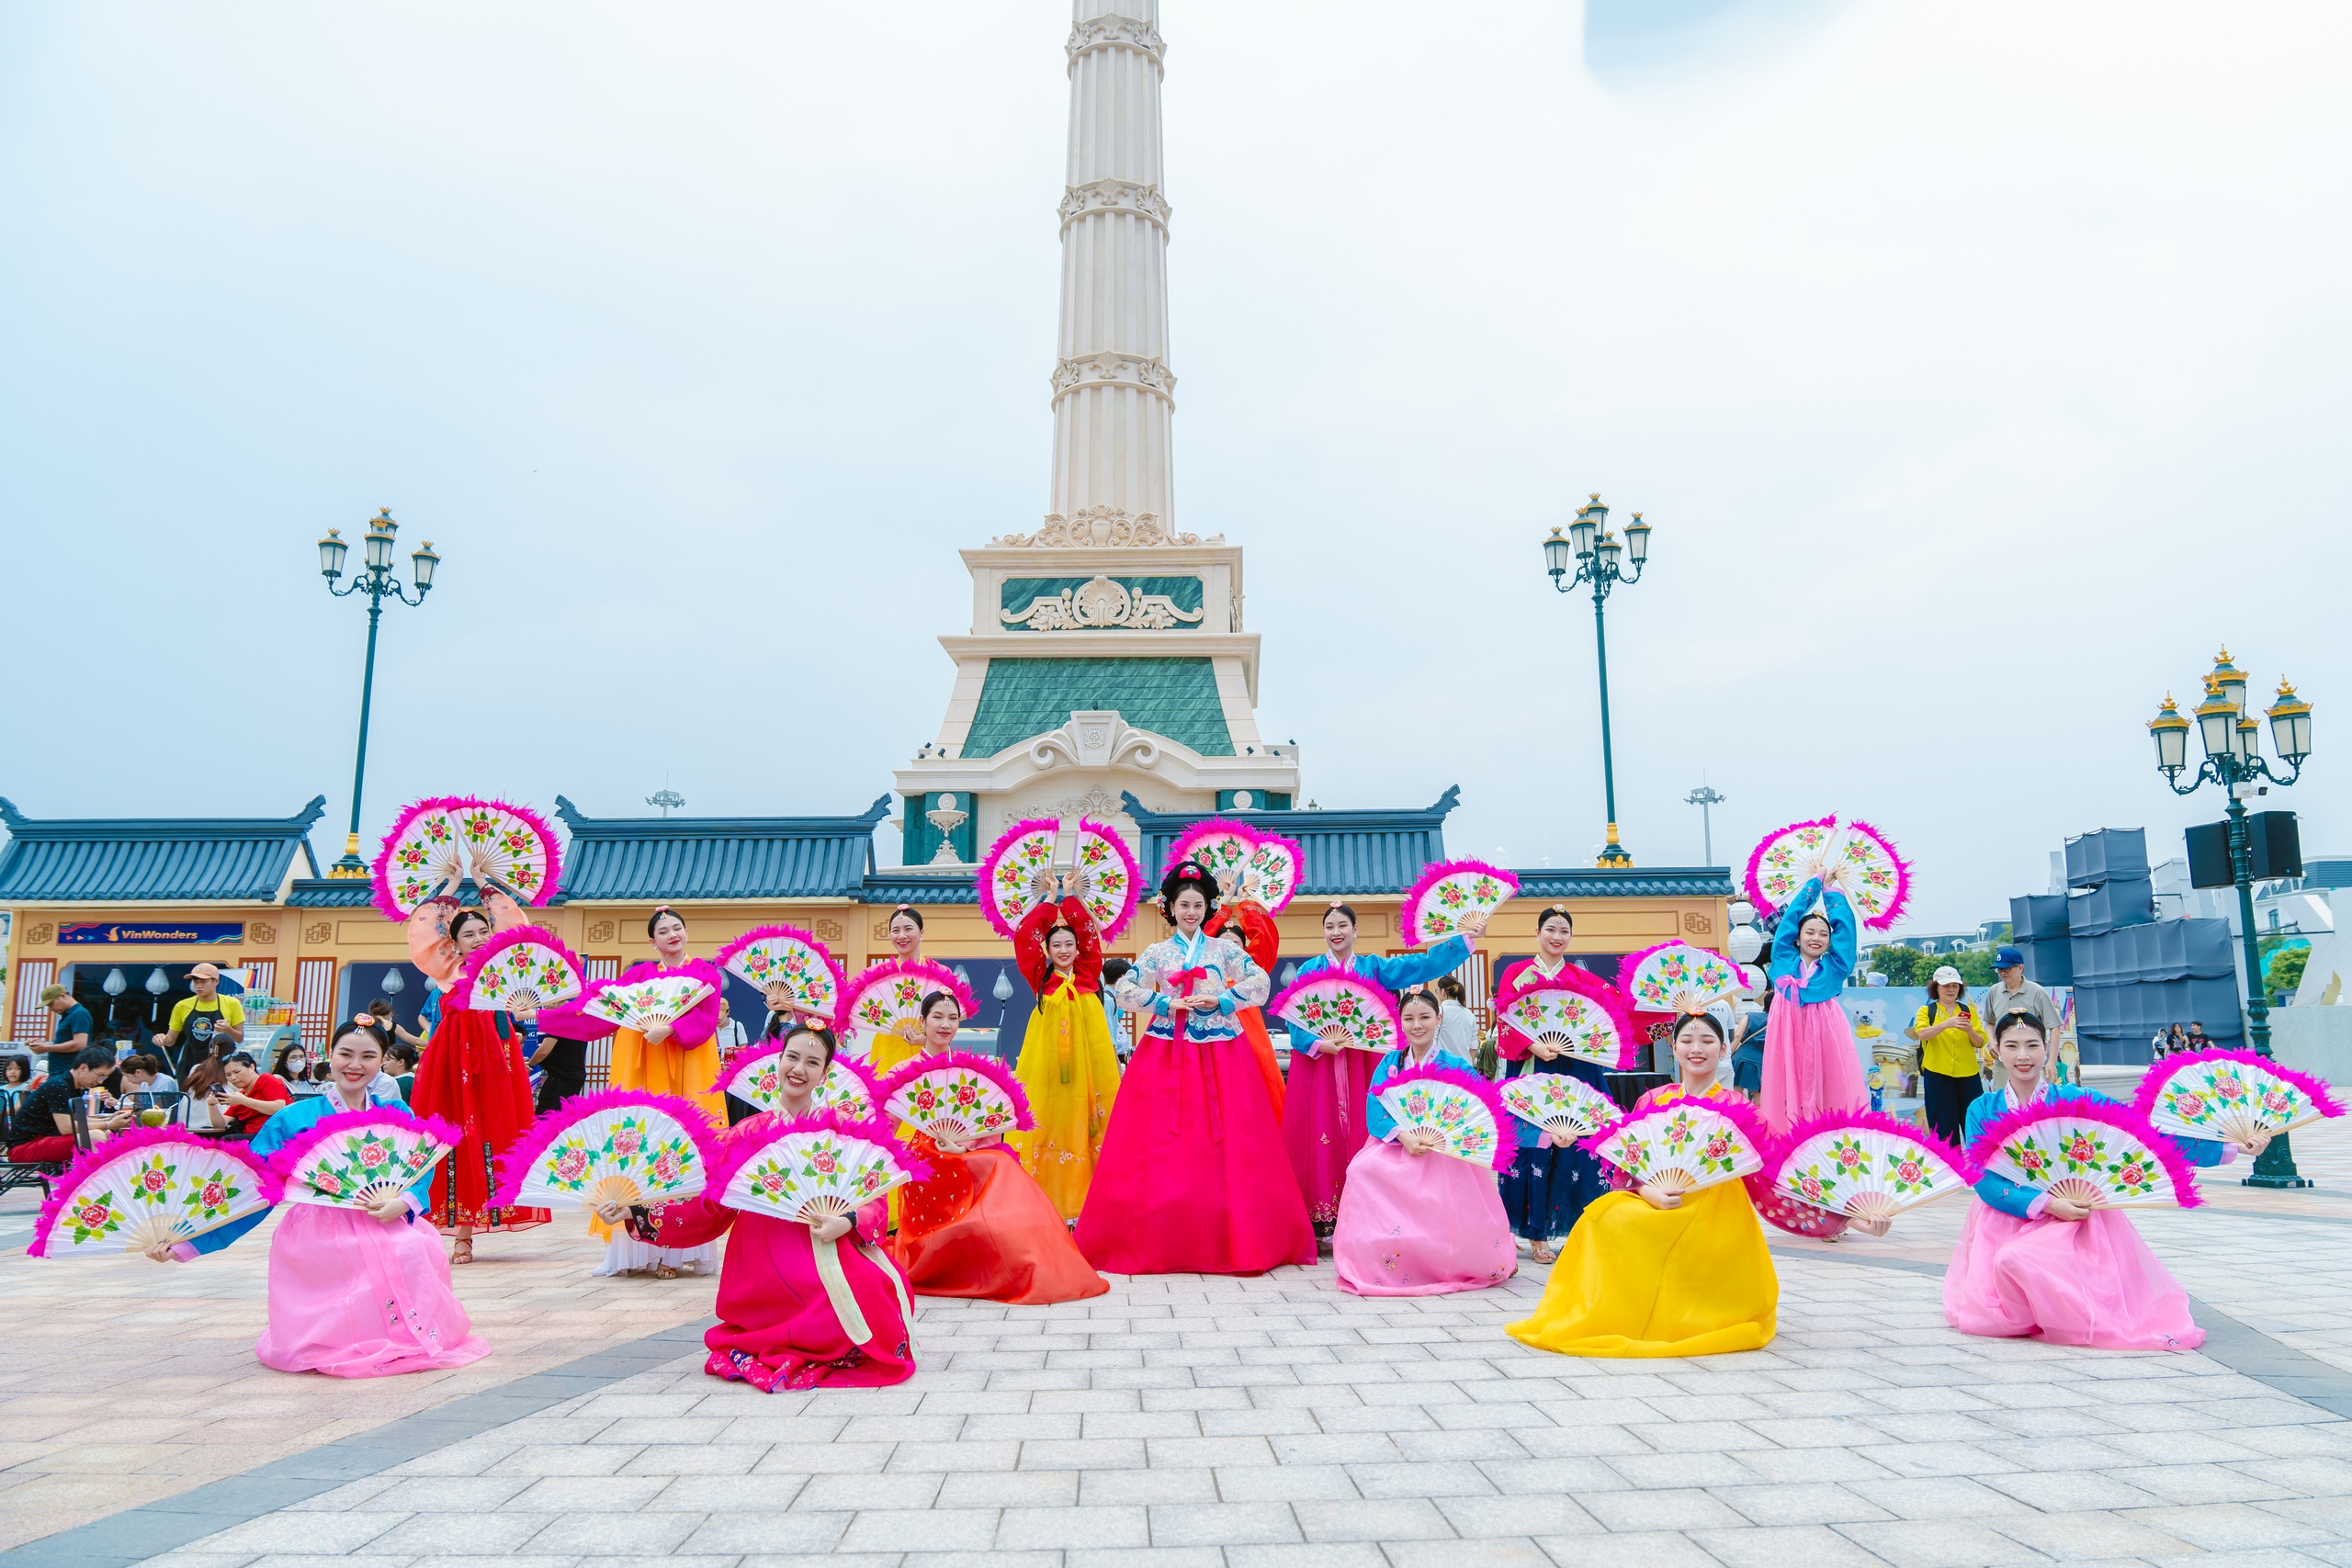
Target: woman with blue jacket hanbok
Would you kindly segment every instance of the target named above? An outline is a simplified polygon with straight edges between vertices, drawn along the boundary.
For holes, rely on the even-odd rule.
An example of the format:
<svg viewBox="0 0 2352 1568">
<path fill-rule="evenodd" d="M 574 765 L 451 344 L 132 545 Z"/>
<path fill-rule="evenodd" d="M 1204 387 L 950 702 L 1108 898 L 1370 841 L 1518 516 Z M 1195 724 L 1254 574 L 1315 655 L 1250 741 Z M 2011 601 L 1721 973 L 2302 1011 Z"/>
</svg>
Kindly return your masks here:
<svg viewBox="0 0 2352 1568">
<path fill-rule="evenodd" d="M 431 1172 L 413 1186 L 367 1210 L 287 1202 L 270 1245 L 266 1327 L 256 1347 L 256 1358 L 274 1370 L 368 1378 L 464 1366 L 487 1355 L 491 1347 L 471 1334 L 469 1317 L 450 1289 L 450 1267 L 431 1224 L 418 1222 L 430 1204 Z M 374 1031 L 346 1021 L 331 1045 L 326 1092 L 300 1100 L 262 1122 L 249 1147 L 266 1158 L 334 1114 L 372 1109 L 413 1120 L 396 1089 L 377 1087 L 383 1048 Z M 222 1248 L 257 1225 L 268 1210 L 150 1256 L 160 1260 L 185 1260 Z"/>
<path fill-rule="evenodd" d="M 1317 1235 L 1329 1236 L 1338 1214 L 1348 1167 L 1365 1139 L 1364 1108 L 1377 1056 L 1289 1026 L 1291 1055 L 1283 1111 L 1283 1139 Z M 1469 942 L 1484 934 L 1485 917 L 1472 914 L 1462 921 L 1461 931 L 1419 953 L 1383 957 L 1355 953 L 1357 917 L 1351 907 L 1334 898 L 1322 921 L 1328 951 L 1297 966 L 1300 981 L 1323 973 L 1351 973 L 1394 994 L 1449 973 L 1470 961 Z"/>
<path fill-rule="evenodd" d="M 1988 1172 L 1980 1179 L 1947 1273 L 1943 1295 L 1947 1321 L 1962 1332 L 1990 1337 L 2030 1336 L 2052 1343 L 2120 1349 L 2195 1349 L 2205 1334 L 2191 1319 L 2187 1295 L 2119 1208 L 2084 1206 Z M 2105 1100 L 2086 1088 L 2052 1082 L 2046 1076 L 2050 1048 L 2043 1022 L 2036 1013 L 2011 1012 L 1995 1023 L 1996 1046 L 2006 1082 L 2001 1089 L 1976 1099 L 1967 1113 L 1964 1144 L 1971 1147 L 2000 1117 L 2041 1100 Z M 2240 1153 L 2256 1156 L 2270 1140 L 2265 1132 L 2240 1145 L 2180 1138 L 2174 1142 L 2189 1163 L 2209 1167 L 2227 1163 Z"/>
</svg>

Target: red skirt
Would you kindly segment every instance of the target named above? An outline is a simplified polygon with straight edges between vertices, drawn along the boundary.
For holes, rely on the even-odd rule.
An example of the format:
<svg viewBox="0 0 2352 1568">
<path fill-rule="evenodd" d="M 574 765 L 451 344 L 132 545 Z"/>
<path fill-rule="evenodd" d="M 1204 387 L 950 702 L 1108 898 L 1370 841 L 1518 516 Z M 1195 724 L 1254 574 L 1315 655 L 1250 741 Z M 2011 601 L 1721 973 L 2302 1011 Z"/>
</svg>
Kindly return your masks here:
<svg viewBox="0 0 2352 1568">
<path fill-rule="evenodd" d="M 436 1116 L 458 1125 L 464 1134 L 459 1144 L 434 1170 L 430 1217 L 440 1229 L 522 1230 L 548 1223 L 551 1212 L 543 1208 L 492 1208 L 490 1201 L 497 1184 L 494 1159 L 527 1131 L 534 1116 L 527 1070 L 517 1040 L 499 1034 L 499 1013 L 445 1006 L 445 1010 L 418 1065 L 410 1106 L 419 1116 Z"/>
<path fill-rule="evenodd" d="M 932 1178 L 903 1189 L 896 1255 L 910 1289 L 918 1294 L 981 1298 L 1015 1304 L 1046 1304 L 1102 1295 L 1110 1286 L 1082 1258 L 1052 1201 L 1007 1148 L 989 1145 L 961 1156 L 944 1154 L 927 1138 L 916 1134 L 908 1140 L 918 1156 L 932 1167 Z"/>
</svg>

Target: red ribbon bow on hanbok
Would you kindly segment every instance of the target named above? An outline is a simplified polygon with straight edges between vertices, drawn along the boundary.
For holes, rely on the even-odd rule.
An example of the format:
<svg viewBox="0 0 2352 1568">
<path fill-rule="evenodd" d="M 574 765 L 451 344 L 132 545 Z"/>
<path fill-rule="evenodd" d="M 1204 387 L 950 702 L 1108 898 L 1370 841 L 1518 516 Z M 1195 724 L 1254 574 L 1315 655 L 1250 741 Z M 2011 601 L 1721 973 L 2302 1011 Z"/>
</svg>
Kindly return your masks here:
<svg viewBox="0 0 2352 1568">
<path fill-rule="evenodd" d="M 1192 1014 L 1187 1010 L 1170 1007 L 1171 1048 L 1190 1043 L 1199 1060 L 1211 1138 L 1220 1143 L 1224 1137 L 1219 1084 L 1204 1041 L 1186 1040 L 1185 1026 Z M 1171 993 L 1179 998 L 1189 998 L 1201 981 L 1218 972 L 1208 966 L 1198 966 L 1173 972 L 1167 977 Z M 1169 1077 L 1169 1112 L 1166 1123 L 1171 1127 L 1178 1124 L 1176 1092 L 1178 1077 L 1172 1070 Z"/>
</svg>

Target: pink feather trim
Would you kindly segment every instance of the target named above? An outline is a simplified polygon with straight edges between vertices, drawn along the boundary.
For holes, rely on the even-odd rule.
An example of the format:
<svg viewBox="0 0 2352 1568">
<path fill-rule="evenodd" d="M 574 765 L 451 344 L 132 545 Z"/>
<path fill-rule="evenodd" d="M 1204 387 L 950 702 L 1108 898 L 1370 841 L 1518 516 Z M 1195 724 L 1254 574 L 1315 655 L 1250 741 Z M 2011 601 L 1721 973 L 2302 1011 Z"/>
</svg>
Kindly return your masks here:
<svg viewBox="0 0 2352 1568">
<path fill-rule="evenodd" d="M 1199 842 L 1212 837 L 1237 837 L 1254 847 L 1261 839 L 1261 835 L 1249 824 L 1219 818 L 1194 823 L 1173 840 L 1165 855 L 1159 874 L 1163 879 L 1170 868 L 1193 857 L 1193 852 Z"/>
<path fill-rule="evenodd" d="M 856 1118 L 833 1110 L 820 1110 L 802 1117 L 787 1120 L 770 1111 L 745 1122 L 724 1140 L 721 1153 L 708 1178 L 706 1191 L 715 1202 L 741 1168 L 765 1152 L 775 1142 L 787 1134 L 829 1132 L 881 1145 L 920 1183 L 930 1179 L 933 1169 L 899 1142 L 889 1123 L 877 1117 Z"/>
<path fill-rule="evenodd" d="M 1786 1156 L 1808 1139 L 1822 1133 L 1847 1130 L 1867 1130 L 1902 1136 L 1924 1146 L 1951 1166 L 1972 1187 L 1981 1177 L 1983 1170 L 1962 1151 L 1931 1131 L 1882 1112 L 1864 1111 L 1825 1112 L 1793 1125 L 1786 1137 L 1777 1140 L 1778 1146 L 1767 1154 L 1767 1171 L 1776 1173 Z"/>
<path fill-rule="evenodd" d="M 1429 863 L 1405 894 L 1400 905 L 1400 938 L 1407 946 L 1421 946 L 1423 938 L 1418 928 L 1418 906 L 1421 898 L 1434 885 L 1447 876 L 1461 873 L 1480 873 L 1496 877 L 1509 887 L 1512 896 L 1517 896 L 1520 885 L 1517 877 L 1508 870 L 1474 859 Z"/>
<path fill-rule="evenodd" d="M 576 980 L 585 987 L 584 967 L 581 960 L 553 932 L 542 927 L 527 925 L 510 929 L 493 935 L 465 960 L 458 983 L 450 990 L 448 1005 L 461 1010 L 469 1006 L 472 985 L 482 968 L 504 949 L 525 942 L 537 942 L 561 956 Z"/>
<path fill-rule="evenodd" d="M 1305 881 L 1306 858 L 1303 846 L 1296 840 L 1283 835 L 1261 829 L 1251 829 L 1252 836 L 1260 845 L 1275 844 L 1286 849 L 1300 873 L 1297 882 L 1281 900 L 1268 908 L 1268 913 L 1278 915 L 1295 900 L 1299 887 Z"/>
<path fill-rule="evenodd" d="M 1848 829 L 1869 838 L 1877 844 L 1895 868 L 1897 886 L 1884 911 L 1861 922 L 1868 927 L 1882 931 L 1890 929 L 1901 916 L 1907 905 L 1912 881 L 1909 863 L 1901 856 L 1892 840 L 1871 824 L 1858 819 L 1849 819 L 1844 824 Z"/>
<path fill-rule="evenodd" d="M 198 1137 L 186 1128 L 169 1126 L 126 1132 L 76 1155 L 40 1207 L 27 1257 L 47 1257 L 47 1241 L 74 1192 L 85 1181 L 116 1159 L 166 1145 L 187 1147 L 191 1152 L 216 1152 L 251 1172 L 265 1203 L 276 1204 L 282 1195 L 282 1181 L 265 1161 L 240 1145 Z"/>
<path fill-rule="evenodd" d="M 976 874 L 977 901 L 989 923 L 1002 937 L 1010 942 L 1017 932 L 1017 923 L 1009 919 L 999 905 L 993 881 L 997 866 L 1012 844 L 1023 836 L 1035 832 L 1058 833 L 1059 818 L 1039 818 L 1018 820 L 1009 827 L 981 857 Z"/>
<path fill-rule="evenodd" d="M 1504 1102 L 1498 1088 L 1477 1074 L 1431 1064 L 1403 1069 L 1379 1086 L 1382 1096 L 1394 1088 L 1419 1081 L 1441 1082 L 1468 1090 L 1486 1107 L 1494 1122 L 1497 1149 L 1489 1163 L 1496 1170 L 1508 1170 L 1517 1158 L 1516 1123 Z"/>
<path fill-rule="evenodd" d="M 466 795 L 424 798 L 404 808 L 380 840 L 379 852 L 370 866 L 373 897 L 378 909 L 395 923 L 405 923 L 411 911 L 401 910 L 390 895 L 390 862 L 392 850 L 408 826 L 418 817 L 429 811 L 489 807 L 512 813 L 532 829 L 540 841 L 548 860 L 548 874 L 538 890 L 526 903 L 542 907 L 560 888 L 560 844 L 547 820 L 530 808 L 503 801 Z"/>
<path fill-rule="evenodd" d="M 876 981 L 901 972 L 920 976 L 927 982 L 922 990 L 925 996 L 935 990 L 946 990 L 956 997 L 964 1019 L 973 1018 L 979 1009 L 972 989 L 942 964 L 927 960 L 910 962 L 895 957 L 880 960 L 860 972 L 842 991 L 843 1000 L 839 1018 L 842 1031 L 853 1027 L 848 1002 Z"/>
<path fill-rule="evenodd" d="M 1325 971 L 1304 975 L 1270 998 L 1262 1010 L 1264 1018 L 1280 1021 L 1283 1008 L 1295 998 L 1317 987 L 1326 987 L 1340 984 L 1366 995 L 1386 1017 L 1391 1050 L 1402 1043 L 1401 1005 L 1385 988 L 1353 974 Z"/>
<path fill-rule="evenodd" d="M 1759 917 L 1770 915 L 1776 907 L 1762 893 L 1760 887 L 1760 867 L 1765 852 L 1772 842 L 1786 834 L 1808 827 L 1836 828 L 1838 820 L 1834 814 L 1821 818 L 1791 823 L 1764 836 L 1751 852 L 1746 866 L 1743 885 L 1749 901 L 1758 910 Z"/>
<path fill-rule="evenodd" d="M 1142 891 L 1142 873 L 1139 861 L 1115 827 L 1080 818 L 1080 830 L 1091 830 L 1112 846 L 1124 865 L 1127 877 L 1128 894 L 1123 909 L 1116 919 L 1102 927 L 1098 933 L 1100 941 L 1107 945 L 1125 930 L 1141 906 Z"/>
<path fill-rule="evenodd" d="M 340 1112 L 325 1117 L 269 1155 L 268 1163 L 282 1185 L 308 1155 L 323 1144 L 345 1134 L 380 1128 L 405 1133 L 416 1132 L 454 1149 L 464 1138 L 461 1127 L 437 1116 L 423 1116 L 385 1107 L 372 1107 L 359 1111 Z"/>
<path fill-rule="evenodd" d="M 2249 1050 L 2211 1049 L 2195 1053 L 2170 1056 L 2151 1067 L 2143 1078 L 2132 1108 L 2144 1116 L 2152 1111 L 2164 1087 L 2178 1072 L 2202 1062 L 2229 1061 L 2261 1069 L 2290 1084 L 2306 1095 L 2324 1118 L 2342 1117 L 2346 1111 L 2327 1083 Z"/>
<path fill-rule="evenodd" d="M 707 1092 L 724 1094 L 731 1091 L 733 1085 L 756 1071 L 761 1065 L 781 1054 L 785 1041 L 781 1037 L 741 1052 Z M 832 1066 L 842 1069 L 860 1080 L 871 1099 L 876 1094 L 880 1077 L 869 1065 L 838 1051 L 832 1060 Z"/>
<path fill-rule="evenodd" d="M 2007 1112 L 1991 1123 L 1966 1151 L 1981 1177 L 2006 1140 L 2045 1121 L 2063 1116 L 2104 1123 L 2135 1138 L 2157 1158 L 2172 1180 L 2179 1206 L 2187 1209 L 2202 1203 L 2193 1169 L 2172 1138 L 2154 1127 L 2145 1117 L 2132 1107 L 2107 1100 L 2085 1097 L 2038 1100 L 2033 1104 Z"/>
<path fill-rule="evenodd" d="M 1654 1119 L 1663 1119 L 1682 1109 L 1694 1107 L 1717 1112 L 1734 1124 L 1769 1167 L 1775 1152 L 1775 1142 L 1759 1115 L 1745 1103 L 1734 1097 L 1715 1098 L 1684 1094 L 1631 1114 L 1612 1127 L 1581 1140 L 1577 1145 L 1602 1158 L 1601 1145 Z"/>
<path fill-rule="evenodd" d="M 733 958 L 758 942 L 773 938 L 785 938 L 802 942 L 814 950 L 830 971 L 834 984 L 835 1010 L 828 1022 L 838 1032 L 840 1025 L 840 1010 L 846 986 L 846 973 L 844 964 L 833 955 L 827 944 L 808 931 L 786 923 L 754 927 L 721 948 L 710 962 L 721 971 L 731 973 L 728 966 Z"/>
<path fill-rule="evenodd" d="M 1638 1030 L 1635 1013 L 1619 990 L 1572 962 L 1559 975 L 1542 977 L 1513 989 L 1509 998 L 1498 1002 L 1498 1010 L 1528 995 L 1555 991 L 1569 992 L 1593 1001 L 1607 1013 L 1617 1032 L 1620 1047 L 1614 1071 L 1638 1071 L 1645 1042 Z"/>
<path fill-rule="evenodd" d="M 1033 1131 L 1035 1124 L 1026 1093 L 1014 1073 L 995 1058 L 954 1050 L 915 1056 L 882 1078 L 876 1088 L 876 1103 L 878 1109 L 914 1078 L 931 1071 L 951 1068 L 965 1069 L 989 1080 L 1007 1095 L 1016 1111 L 1015 1131 Z"/>
<path fill-rule="evenodd" d="M 492 1201 L 495 1208 L 520 1207 L 520 1189 L 532 1163 L 562 1134 L 589 1115 L 610 1109 L 635 1108 L 663 1112 L 678 1122 L 695 1145 L 707 1172 L 721 1156 L 717 1134 L 706 1112 L 687 1100 L 637 1090 L 610 1089 L 572 1097 L 537 1118 L 507 1149 L 497 1156 L 498 1189 Z"/>
</svg>

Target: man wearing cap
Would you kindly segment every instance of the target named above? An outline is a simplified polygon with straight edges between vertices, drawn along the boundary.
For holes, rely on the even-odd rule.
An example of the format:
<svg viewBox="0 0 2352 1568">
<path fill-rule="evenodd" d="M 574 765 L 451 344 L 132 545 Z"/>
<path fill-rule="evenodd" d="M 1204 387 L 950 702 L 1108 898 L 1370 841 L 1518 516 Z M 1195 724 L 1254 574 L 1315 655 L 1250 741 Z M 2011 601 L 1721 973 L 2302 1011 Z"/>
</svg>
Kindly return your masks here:
<svg viewBox="0 0 2352 1568">
<path fill-rule="evenodd" d="M 193 965 L 188 977 L 194 994 L 175 1005 L 167 1030 L 153 1035 L 153 1044 L 163 1049 L 177 1077 L 185 1081 L 195 1065 L 242 1047 L 244 1020 L 241 1003 L 236 998 L 219 995 L 220 969 L 209 961 Z"/>
<path fill-rule="evenodd" d="M 2041 985 L 2025 978 L 2023 953 L 2015 946 L 2003 946 L 1995 955 L 1996 981 L 1983 995 L 1980 1009 L 1986 1030 L 1996 1029 L 2000 1019 L 2012 1012 L 2028 1012 L 2039 1016 L 2052 1041 L 2057 1040 L 2061 1022 L 2060 1011 L 2049 994 Z"/>
<path fill-rule="evenodd" d="M 1928 988 L 1928 998 L 1905 1033 L 1919 1045 L 1924 1109 L 1928 1126 L 1950 1144 L 1960 1143 L 1968 1108 L 1983 1090 L 1978 1073 L 1978 1052 L 1990 1037 L 1985 1024 L 1964 999 L 1964 980 L 1957 969 L 1948 964 L 1936 970 Z"/>
<path fill-rule="evenodd" d="M 70 987 L 62 984 L 51 984 L 40 994 L 41 1002 L 57 1018 L 48 1056 L 47 1077 L 62 1081 L 71 1070 L 78 1055 L 92 1043 L 93 1018 L 88 1009 L 78 1002 Z"/>
</svg>

